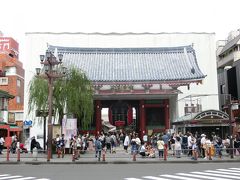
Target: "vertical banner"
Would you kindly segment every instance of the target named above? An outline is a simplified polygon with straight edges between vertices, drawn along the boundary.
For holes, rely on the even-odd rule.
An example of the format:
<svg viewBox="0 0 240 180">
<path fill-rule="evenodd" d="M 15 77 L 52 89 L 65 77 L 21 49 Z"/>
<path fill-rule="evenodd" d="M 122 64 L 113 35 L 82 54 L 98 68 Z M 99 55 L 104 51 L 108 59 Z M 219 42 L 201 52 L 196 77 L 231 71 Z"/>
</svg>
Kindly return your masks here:
<svg viewBox="0 0 240 180">
<path fill-rule="evenodd" d="M 63 119 L 62 124 L 62 132 L 65 136 L 65 140 L 67 140 L 66 144 L 65 145 L 66 148 L 69 148 L 69 141 L 71 137 L 71 135 L 77 135 L 77 119 Z"/>
</svg>

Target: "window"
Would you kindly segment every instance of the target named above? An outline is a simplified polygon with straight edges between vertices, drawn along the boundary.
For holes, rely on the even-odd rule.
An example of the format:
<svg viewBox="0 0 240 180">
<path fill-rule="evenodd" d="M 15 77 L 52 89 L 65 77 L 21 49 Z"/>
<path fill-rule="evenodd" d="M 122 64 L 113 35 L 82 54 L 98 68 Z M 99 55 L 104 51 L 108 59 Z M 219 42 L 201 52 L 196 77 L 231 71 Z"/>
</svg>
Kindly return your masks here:
<svg viewBox="0 0 240 180">
<path fill-rule="evenodd" d="M 16 102 L 19 103 L 21 103 L 21 99 L 20 96 L 17 96 L 16 98 Z"/>
<path fill-rule="evenodd" d="M 23 113 L 21 112 L 16 112 L 15 115 L 15 120 L 23 120 Z"/>
<path fill-rule="evenodd" d="M 221 94 L 225 94 L 226 93 L 225 90 L 226 92 L 225 88 L 226 88 L 224 84 L 222 85 L 220 85 L 220 92 Z"/>
<path fill-rule="evenodd" d="M 0 80 L 0 85 L 8 85 L 8 77 L 1 77 Z"/>
<path fill-rule="evenodd" d="M 18 78 L 17 80 L 17 86 L 20 87 L 21 86 L 21 82 Z"/>
<path fill-rule="evenodd" d="M 17 87 L 20 87 L 21 86 L 21 82 L 18 78 L 17 80 Z"/>
</svg>

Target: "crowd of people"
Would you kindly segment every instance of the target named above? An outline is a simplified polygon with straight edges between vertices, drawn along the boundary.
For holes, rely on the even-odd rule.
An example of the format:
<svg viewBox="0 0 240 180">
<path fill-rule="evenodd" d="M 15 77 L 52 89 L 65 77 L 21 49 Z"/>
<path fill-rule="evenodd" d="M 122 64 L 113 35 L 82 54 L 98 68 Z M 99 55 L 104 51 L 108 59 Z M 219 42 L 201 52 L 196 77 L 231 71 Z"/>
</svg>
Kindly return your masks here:
<svg viewBox="0 0 240 180">
<path fill-rule="evenodd" d="M 222 159 L 223 151 L 228 154 L 239 155 L 240 153 L 240 137 L 238 134 L 232 137 L 232 144 L 229 136 L 222 138 L 215 133 L 207 134 L 204 133 L 200 134 L 197 132 L 193 133 L 189 132 L 182 134 L 181 132 L 177 133 L 154 133 L 151 135 L 144 134 L 141 138 L 137 132 L 125 132 L 120 130 L 120 131 L 104 133 L 103 131 L 97 135 L 91 135 L 88 133 L 72 135 L 70 139 L 65 138 L 64 134 L 57 134 L 52 143 L 56 146 L 57 158 L 64 157 L 66 144 L 69 143 L 69 154 L 74 154 L 74 158 L 77 159 L 88 150 L 96 152 L 94 156 L 100 160 L 103 149 L 105 153 L 116 153 L 116 147 L 123 148 L 124 151 L 133 155 L 139 155 L 144 158 L 148 157 L 151 158 L 164 158 L 164 153 L 167 152 L 165 155 L 181 158 L 183 156 L 188 156 L 195 160 L 199 158 L 211 159 L 211 157 L 215 156 Z M 27 152 L 27 149 L 18 140 L 17 136 L 13 134 L 10 150 L 12 153 L 16 153 L 16 149 L 20 148 L 23 152 Z M 33 152 L 33 149 L 42 150 L 39 142 L 37 142 L 35 137 L 31 137 L 30 152 Z M 4 138 L 0 136 L 0 154 L 2 153 L 4 142 Z"/>
<path fill-rule="evenodd" d="M 117 132 L 107 133 L 101 132 L 98 136 L 90 138 L 89 134 L 82 135 L 84 136 L 79 135 L 80 141 L 80 150 L 84 147 L 85 151 L 88 147 L 90 141 L 95 146 L 96 156 L 98 158 L 101 154 L 102 149 L 110 153 L 116 153 L 116 147 L 122 146 L 126 153 L 130 152 L 132 154 L 138 154 L 144 157 L 157 158 L 163 158 L 164 154 L 164 149 L 166 149 L 169 155 L 179 158 L 184 155 L 188 156 L 194 159 L 200 158 L 211 159 L 212 156 L 216 156 L 222 159 L 222 151 L 224 150 L 228 153 L 232 153 L 236 155 L 240 155 L 240 136 L 236 134 L 233 138 L 233 144 L 231 148 L 230 143 L 230 139 L 228 135 L 223 139 L 219 136 L 214 133 L 206 135 L 207 134 L 200 134 L 197 132 L 194 133 L 188 132 L 186 134 L 178 133 L 155 133 L 150 136 L 145 134 L 141 139 L 137 132 L 127 132 L 119 131 Z M 85 142 L 83 146 L 83 142 Z M 83 137 L 83 139 L 80 138 Z"/>
<path fill-rule="evenodd" d="M 169 155 L 179 158 L 184 155 L 193 158 L 191 159 L 203 158 L 208 159 L 215 156 L 222 158 L 222 152 L 225 148 L 226 153 L 230 153 L 232 148 L 232 152 L 236 155 L 239 155 L 240 151 L 240 138 L 237 134 L 233 139 L 233 148 L 230 147 L 230 138 L 227 136 L 223 139 L 214 133 L 210 135 L 187 132 L 186 134 L 178 133 L 155 133 L 150 136 L 145 134 L 141 139 L 137 132 L 127 132 L 119 131 L 115 132 L 106 133 L 102 132 L 96 136 L 92 136 L 88 133 L 84 134 L 80 134 L 76 136 L 72 135 L 71 139 L 69 139 L 70 143 L 70 151 L 72 151 L 68 153 L 74 152 L 76 160 L 79 158 L 81 153 L 85 153 L 86 150 L 95 150 L 96 152 L 95 156 L 100 158 L 103 149 L 106 153 L 116 153 L 116 147 L 122 146 L 122 147 L 126 153 L 137 154 L 144 157 L 156 158 L 154 157 L 163 158 L 164 156 L 164 149 L 166 149 Z M 57 152 L 60 152 L 58 157 L 60 157 L 60 154 L 64 154 L 64 148 L 67 140 L 62 136 L 57 135 L 55 141 Z"/>
</svg>

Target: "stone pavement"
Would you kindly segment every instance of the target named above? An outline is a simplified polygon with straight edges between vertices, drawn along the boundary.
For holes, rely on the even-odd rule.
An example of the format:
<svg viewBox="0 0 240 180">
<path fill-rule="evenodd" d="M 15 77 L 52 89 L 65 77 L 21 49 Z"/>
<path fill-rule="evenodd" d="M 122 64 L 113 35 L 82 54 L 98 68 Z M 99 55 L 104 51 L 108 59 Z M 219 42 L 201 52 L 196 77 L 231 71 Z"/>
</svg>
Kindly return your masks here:
<svg viewBox="0 0 240 180">
<path fill-rule="evenodd" d="M 217 157 L 212 157 L 212 160 L 207 159 L 199 158 L 196 160 L 192 160 L 191 157 L 185 156 L 187 155 L 182 155 L 181 158 L 177 158 L 174 156 L 170 155 L 171 151 L 167 157 L 167 161 L 162 158 L 157 158 L 159 157 L 153 158 L 143 158 L 139 155 L 136 155 L 136 161 L 134 161 L 133 155 L 130 154 L 132 153 L 127 153 L 121 149 L 117 148 L 116 153 L 110 154 L 112 153 L 107 152 L 105 156 L 105 162 L 101 156 L 101 161 L 97 161 L 99 160 L 95 157 L 95 152 L 93 151 L 88 151 L 84 154 L 81 154 L 80 158 L 78 160 L 72 161 L 72 156 L 71 154 L 67 154 L 62 158 L 57 158 L 56 154 L 54 154 L 52 159 L 48 163 L 47 161 L 47 157 L 45 153 L 38 153 L 37 157 L 33 157 L 33 154 L 29 153 L 21 153 L 20 156 L 20 161 L 18 161 L 17 154 L 11 154 L 10 152 L 10 157 L 8 162 L 7 160 L 6 151 L 1 155 L 0 156 L 0 164 L 125 164 L 129 163 L 133 164 L 138 163 L 145 163 L 143 164 L 150 163 L 209 163 L 236 162 L 240 162 L 240 156 L 234 156 L 233 160 L 228 154 L 224 154 L 221 160 Z"/>
</svg>

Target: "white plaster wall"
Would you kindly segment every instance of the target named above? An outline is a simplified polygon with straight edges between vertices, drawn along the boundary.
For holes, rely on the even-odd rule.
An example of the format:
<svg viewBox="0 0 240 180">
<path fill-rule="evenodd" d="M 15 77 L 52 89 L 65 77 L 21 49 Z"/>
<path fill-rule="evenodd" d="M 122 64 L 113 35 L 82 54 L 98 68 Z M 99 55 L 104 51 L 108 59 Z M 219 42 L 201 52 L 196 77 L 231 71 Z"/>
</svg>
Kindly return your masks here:
<svg viewBox="0 0 240 180">
<path fill-rule="evenodd" d="M 131 33 L 121 34 L 114 33 L 108 34 L 103 34 L 95 33 L 91 34 L 81 33 L 61 33 L 57 34 L 51 33 L 26 33 L 26 42 L 23 63 L 25 70 L 25 89 L 28 89 L 27 85 L 35 73 L 35 68 L 40 66 L 39 54 L 44 54 L 47 48 L 47 44 L 59 46 L 78 47 L 169 47 L 191 45 L 192 43 L 195 50 L 199 66 L 203 73 L 207 75 L 202 84 L 196 85 L 192 84 L 189 91 L 185 86 L 179 89 L 184 93 L 179 95 L 179 99 L 192 94 L 218 94 L 217 84 L 217 80 L 215 48 L 215 33 L 162 33 L 152 34 L 148 33 L 136 34 Z M 202 102 L 204 109 L 218 109 L 218 99 L 216 95 L 211 100 L 204 98 Z M 178 101 L 179 106 L 178 111 L 180 116 L 183 114 L 184 101 Z M 27 112 L 28 93 L 26 90 L 25 97 L 25 120 L 28 117 Z M 43 131 L 39 128 L 33 131 Z"/>
</svg>

